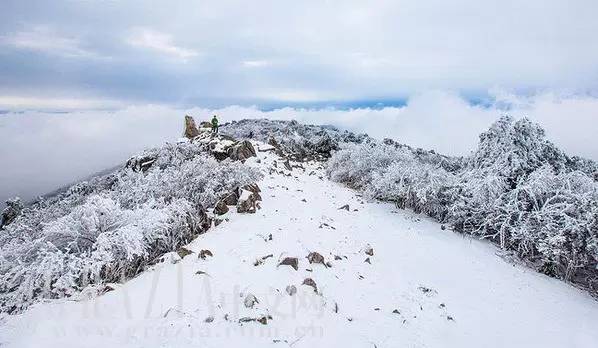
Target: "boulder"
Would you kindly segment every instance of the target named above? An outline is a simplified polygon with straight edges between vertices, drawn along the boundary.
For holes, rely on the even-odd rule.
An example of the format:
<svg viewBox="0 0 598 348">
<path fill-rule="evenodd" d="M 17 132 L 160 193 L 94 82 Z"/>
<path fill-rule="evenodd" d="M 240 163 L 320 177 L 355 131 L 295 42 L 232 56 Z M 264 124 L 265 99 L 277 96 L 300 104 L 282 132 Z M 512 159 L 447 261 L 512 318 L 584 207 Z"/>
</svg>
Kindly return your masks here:
<svg viewBox="0 0 598 348">
<path fill-rule="evenodd" d="M 152 154 L 146 154 L 142 155 L 136 156 L 130 158 L 125 165 L 126 168 L 129 168 L 136 172 L 146 172 L 153 165 L 157 158 L 157 156 Z"/>
<path fill-rule="evenodd" d="M 302 284 L 303 285 L 311 286 L 314 290 L 314 292 L 317 292 L 317 286 L 314 280 L 310 278 L 305 278 Z"/>
<path fill-rule="evenodd" d="M 247 190 L 242 190 L 237 205 L 237 213 L 255 213 L 257 208 L 256 203 L 258 199 L 259 195 Z"/>
<path fill-rule="evenodd" d="M 211 251 L 207 249 L 203 249 L 205 250 L 201 250 L 198 256 L 200 258 L 205 260 L 208 256 L 213 257 L 213 255 Z"/>
<path fill-rule="evenodd" d="M 0 222 L 0 229 L 6 226 L 14 221 L 21 213 L 24 208 L 24 206 L 20 198 L 16 197 L 17 198 L 6 200 L 6 207 L 2 213 L 2 219 Z"/>
<path fill-rule="evenodd" d="M 229 209 L 226 203 L 222 200 L 215 205 L 213 212 L 217 215 L 221 215 L 226 214 L 229 210 Z"/>
<path fill-rule="evenodd" d="M 325 260 L 323 256 L 317 252 L 310 252 L 307 257 L 308 260 L 310 264 L 315 263 L 325 264 Z"/>
<path fill-rule="evenodd" d="M 193 253 L 194 252 L 186 248 L 182 247 L 177 250 L 177 253 L 182 260 L 184 257 L 189 255 Z"/>
<path fill-rule="evenodd" d="M 199 132 L 197 128 L 194 120 L 193 117 L 186 115 L 185 118 L 185 127 L 184 136 L 190 139 L 194 138 L 199 135 Z"/>
<path fill-rule="evenodd" d="M 256 303 L 260 303 L 259 302 L 255 295 L 254 295 L 250 293 L 245 297 L 244 302 L 245 307 L 249 308 L 253 308 Z"/>
<path fill-rule="evenodd" d="M 227 205 L 237 205 L 239 198 L 238 189 L 236 189 L 221 200 Z"/>
<path fill-rule="evenodd" d="M 279 264 L 278 266 L 283 265 L 287 265 L 293 267 L 297 272 L 298 268 L 298 258 L 294 257 L 285 257 Z"/>
<path fill-rule="evenodd" d="M 228 156 L 233 160 L 244 160 L 256 156 L 256 152 L 251 142 L 247 140 L 243 140 L 228 148 L 227 151 Z"/>
<path fill-rule="evenodd" d="M 297 291 L 297 287 L 296 289 L 295 285 L 290 285 L 286 287 L 285 291 L 286 291 L 288 295 L 293 296 Z"/>
</svg>

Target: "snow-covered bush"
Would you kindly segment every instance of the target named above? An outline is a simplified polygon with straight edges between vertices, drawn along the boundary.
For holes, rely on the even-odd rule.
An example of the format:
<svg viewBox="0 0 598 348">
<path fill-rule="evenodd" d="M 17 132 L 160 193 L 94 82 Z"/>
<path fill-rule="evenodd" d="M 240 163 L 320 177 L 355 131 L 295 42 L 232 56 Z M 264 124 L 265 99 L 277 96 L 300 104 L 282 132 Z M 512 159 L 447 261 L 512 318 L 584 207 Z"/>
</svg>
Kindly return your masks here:
<svg viewBox="0 0 598 348">
<path fill-rule="evenodd" d="M 230 160 L 218 161 L 204 152 L 204 148 L 199 144 L 181 143 L 150 150 L 136 158 L 152 158 L 152 165 L 141 171 L 130 165 L 113 173 L 77 184 L 60 194 L 27 207 L 9 224 L 5 226 L 0 235 L 0 311 L 13 312 L 24 309 L 38 299 L 71 296 L 89 285 L 99 285 L 132 277 L 163 254 L 175 250 L 209 228 L 210 224 L 205 208 L 214 206 L 215 202 L 238 187 L 259 180 L 261 175 L 257 170 Z"/>
<path fill-rule="evenodd" d="M 452 158 L 398 144 L 390 140 L 382 142 L 370 141 L 357 145 L 347 145 L 333 154 L 328 163 L 328 174 L 331 179 L 361 190 L 369 197 L 394 202 L 397 206 L 410 208 L 451 224 L 455 230 L 489 239 L 499 244 L 503 249 L 512 251 L 544 273 L 584 286 L 598 294 L 598 183 L 594 177 L 598 167 L 594 161 L 568 156 L 546 139 L 542 128 L 526 119 L 516 121 L 508 116 L 497 121 L 488 131 L 481 134 L 479 148 L 468 158 Z"/>
<path fill-rule="evenodd" d="M 222 125 L 220 131 L 225 134 L 238 138 L 247 139 L 253 139 L 265 142 L 272 142 L 273 139 L 284 153 L 291 155 L 299 159 L 319 157 L 320 156 L 326 158 L 330 156 L 331 151 L 339 149 L 341 143 L 361 143 L 371 138 L 364 134 L 356 134 L 346 131 L 342 131 L 332 126 L 323 126 L 307 125 L 301 124 L 296 121 L 269 120 L 267 119 L 243 119 L 245 120 L 235 121 Z"/>
</svg>

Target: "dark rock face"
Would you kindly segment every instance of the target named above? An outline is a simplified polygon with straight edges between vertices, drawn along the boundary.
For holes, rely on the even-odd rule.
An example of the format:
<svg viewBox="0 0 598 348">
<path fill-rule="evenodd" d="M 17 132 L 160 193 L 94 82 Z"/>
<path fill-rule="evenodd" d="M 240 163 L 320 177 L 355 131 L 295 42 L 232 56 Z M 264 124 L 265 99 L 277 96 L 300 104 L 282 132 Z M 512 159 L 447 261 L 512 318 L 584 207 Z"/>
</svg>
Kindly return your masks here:
<svg viewBox="0 0 598 348">
<path fill-rule="evenodd" d="M 227 205 L 224 201 L 220 200 L 216 205 L 213 211 L 215 213 L 213 214 L 221 215 L 226 214 L 229 210 L 228 206 Z"/>
<path fill-rule="evenodd" d="M 310 252 L 307 258 L 310 264 L 315 263 L 325 264 L 325 260 L 323 256 L 320 253 L 316 252 Z"/>
<path fill-rule="evenodd" d="M 302 284 L 303 285 L 311 286 L 314 290 L 314 292 L 317 292 L 317 286 L 314 280 L 310 278 L 305 278 Z"/>
<path fill-rule="evenodd" d="M 151 154 L 145 154 L 143 155 L 135 156 L 130 158 L 125 165 L 126 168 L 129 168 L 136 172 L 146 172 L 153 165 L 157 158 Z"/>
<path fill-rule="evenodd" d="M 294 257 L 286 257 L 279 263 L 279 267 L 281 265 L 287 265 L 293 267 L 297 272 L 298 268 L 298 258 Z"/>
<path fill-rule="evenodd" d="M 13 199 L 7 200 L 6 203 L 7 207 L 3 210 L 2 215 L 2 220 L 0 223 L 0 229 L 7 225 L 11 223 L 19 216 L 21 212 L 24 208 L 22 201 L 18 197 Z"/>
<path fill-rule="evenodd" d="M 222 200 L 226 205 L 237 205 L 239 198 L 239 196 L 238 189 L 234 191 L 233 191 Z"/>
<path fill-rule="evenodd" d="M 247 140 L 244 140 L 228 148 L 227 153 L 229 157 L 233 160 L 244 160 L 248 158 L 256 156 L 256 152 L 251 142 Z"/>
<path fill-rule="evenodd" d="M 255 184 L 247 185 L 241 190 L 241 194 L 238 200 L 237 205 L 237 213 L 255 213 L 258 207 L 257 201 L 261 201 L 261 196 L 256 192 L 259 192 L 259 188 L 256 183 Z M 244 188 L 247 187 L 247 189 Z"/>
<path fill-rule="evenodd" d="M 190 139 L 194 138 L 199 135 L 199 132 L 197 128 L 194 120 L 193 117 L 185 115 L 185 125 L 184 136 Z"/>
</svg>

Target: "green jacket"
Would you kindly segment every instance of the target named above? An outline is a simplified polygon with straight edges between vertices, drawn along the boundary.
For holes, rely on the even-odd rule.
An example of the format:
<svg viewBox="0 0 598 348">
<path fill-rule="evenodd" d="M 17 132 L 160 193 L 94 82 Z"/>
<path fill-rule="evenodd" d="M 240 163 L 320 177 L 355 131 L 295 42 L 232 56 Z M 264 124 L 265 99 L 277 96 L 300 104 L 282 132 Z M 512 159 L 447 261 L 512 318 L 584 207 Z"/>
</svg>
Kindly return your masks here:
<svg viewBox="0 0 598 348">
<path fill-rule="evenodd" d="M 211 121 L 212 127 L 218 127 L 218 121 L 216 117 L 213 117 Z"/>
</svg>

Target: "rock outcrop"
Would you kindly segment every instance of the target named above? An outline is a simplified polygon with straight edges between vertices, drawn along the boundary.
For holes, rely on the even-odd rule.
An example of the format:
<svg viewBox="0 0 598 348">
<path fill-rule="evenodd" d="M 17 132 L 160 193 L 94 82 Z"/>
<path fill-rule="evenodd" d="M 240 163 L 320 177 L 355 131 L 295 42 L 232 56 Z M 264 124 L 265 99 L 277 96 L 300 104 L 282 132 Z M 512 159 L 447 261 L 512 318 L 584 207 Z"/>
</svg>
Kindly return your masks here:
<svg viewBox="0 0 598 348">
<path fill-rule="evenodd" d="M 7 207 L 3 210 L 2 215 L 2 219 L 0 222 L 0 229 L 14 221 L 20 214 L 24 208 L 24 206 L 20 198 L 16 197 L 16 198 L 8 200 L 6 202 Z"/>
<path fill-rule="evenodd" d="M 190 139 L 192 139 L 199 135 L 199 132 L 197 128 L 194 120 L 193 117 L 186 115 L 185 118 L 185 125 L 184 136 Z"/>
</svg>

